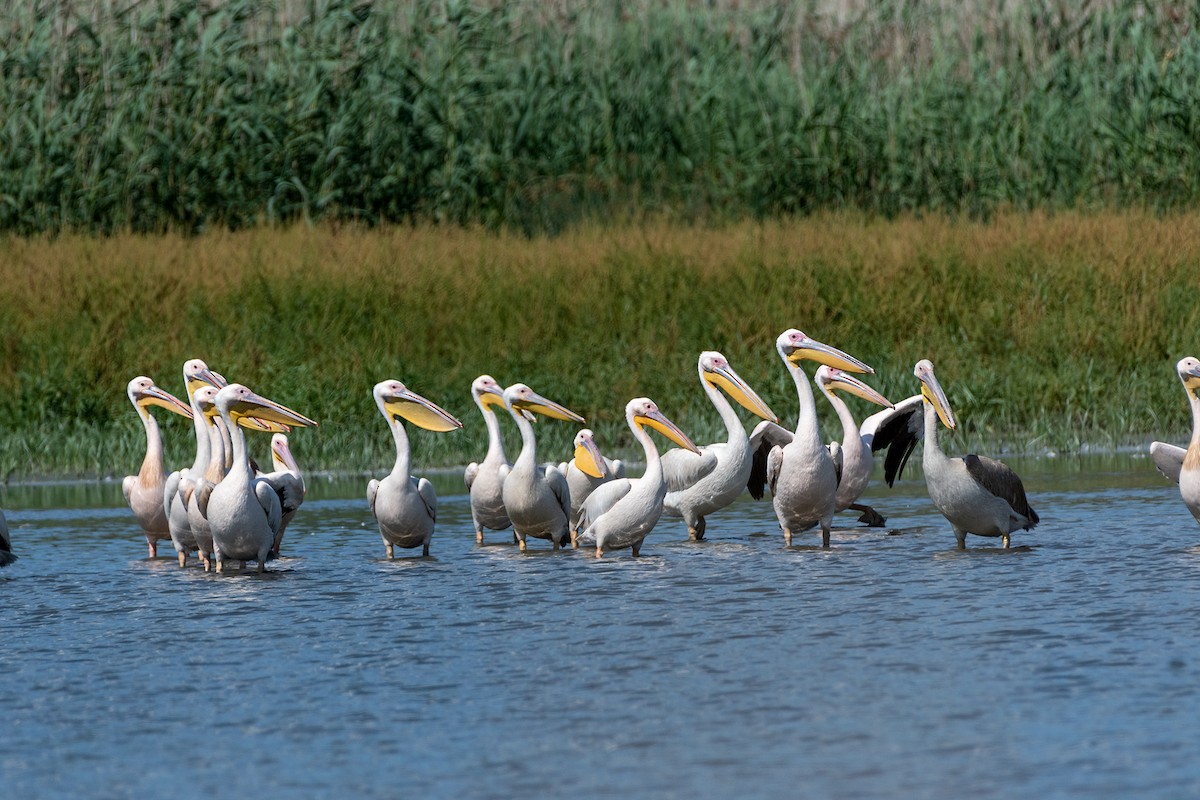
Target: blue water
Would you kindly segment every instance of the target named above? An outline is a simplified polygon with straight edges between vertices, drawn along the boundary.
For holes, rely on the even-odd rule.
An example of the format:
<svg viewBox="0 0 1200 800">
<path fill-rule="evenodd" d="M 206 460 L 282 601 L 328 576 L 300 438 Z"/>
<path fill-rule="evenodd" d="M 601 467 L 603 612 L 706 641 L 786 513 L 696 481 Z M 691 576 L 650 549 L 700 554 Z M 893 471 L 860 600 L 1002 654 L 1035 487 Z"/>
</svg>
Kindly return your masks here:
<svg viewBox="0 0 1200 800">
<path fill-rule="evenodd" d="M 387 560 L 363 497 L 365 481 L 313 483 L 271 574 L 214 576 L 164 558 L 151 561 L 115 486 L 9 488 L 6 513 L 20 560 L 0 573 L 1 782 L 4 797 L 339 797 L 1172 797 L 1200 795 L 1200 528 L 1145 460 L 1089 462 L 1015 461 L 1044 523 L 1034 532 L 1014 535 L 1015 552 L 972 536 L 964 553 L 915 480 L 870 489 L 867 499 L 889 518 L 888 530 L 857 529 L 847 515 L 826 552 L 812 533 L 785 550 L 768 502 L 743 501 L 709 519 L 708 542 L 690 543 L 679 521 L 662 521 L 636 560 L 625 550 L 598 561 L 581 551 L 553 553 L 540 541 L 522 556 L 503 532 L 476 547 L 461 483 L 445 478 L 432 557 Z"/>
</svg>

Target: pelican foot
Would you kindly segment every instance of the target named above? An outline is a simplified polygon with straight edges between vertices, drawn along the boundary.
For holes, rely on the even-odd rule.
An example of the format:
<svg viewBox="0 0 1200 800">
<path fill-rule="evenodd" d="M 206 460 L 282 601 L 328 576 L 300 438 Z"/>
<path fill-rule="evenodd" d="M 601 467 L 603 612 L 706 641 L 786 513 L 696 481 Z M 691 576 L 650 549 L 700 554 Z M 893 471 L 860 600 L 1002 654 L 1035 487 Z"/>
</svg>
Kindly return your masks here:
<svg viewBox="0 0 1200 800">
<path fill-rule="evenodd" d="M 259 559 L 257 566 L 257 572 L 262 575 L 265 571 L 266 557 Z"/>
<path fill-rule="evenodd" d="M 785 547 L 792 547 L 792 533 L 790 529 L 784 528 L 783 532 L 785 540 Z"/>
<path fill-rule="evenodd" d="M 186 562 L 187 556 L 186 552 L 180 551 L 179 550 L 178 554 L 178 561 L 180 568 L 184 568 L 186 566 Z"/>
<path fill-rule="evenodd" d="M 640 556 L 640 543 L 636 543 L 632 545 L 632 556 L 636 558 Z"/>
<path fill-rule="evenodd" d="M 394 548 L 392 544 L 388 543 L 385 546 L 386 558 L 390 560 L 394 560 Z"/>
<path fill-rule="evenodd" d="M 224 572 L 224 566 L 225 562 L 218 558 L 216 565 L 215 573 L 220 574 Z"/>
<path fill-rule="evenodd" d="M 476 540 L 477 544 L 483 544 L 484 537 L 483 536 L 483 532 L 481 528 L 476 530 Z"/>
<path fill-rule="evenodd" d="M 570 530 L 570 541 L 572 550 L 578 548 L 578 532 L 576 528 L 572 527 Z"/>
<path fill-rule="evenodd" d="M 603 550 L 601 547 L 597 546 L 595 553 L 597 559 L 603 558 Z"/>
<path fill-rule="evenodd" d="M 1010 534 L 1002 534 L 1002 546 L 1005 550 L 1010 548 Z"/>
<path fill-rule="evenodd" d="M 849 509 L 863 512 L 857 521 L 865 524 L 869 527 L 884 527 L 886 523 L 886 518 L 879 514 L 876 510 L 869 506 L 858 504 L 851 504 Z"/>
<path fill-rule="evenodd" d="M 695 526 L 689 525 L 688 529 L 689 535 L 689 539 L 693 541 L 700 541 L 704 539 L 706 524 L 705 518 L 701 517 L 696 520 Z"/>
<path fill-rule="evenodd" d="M 518 538 L 517 541 L 519 548 L 521 552 L 525 552 L 527 548 L 526 541 L 523 539 Z"/>
<path fill-rule="evenodd" d="M 147 538 L 149 558 L 153 559 L 157 557 L 157 544 L 156 540 L 151 539 Z"/>
</svg>

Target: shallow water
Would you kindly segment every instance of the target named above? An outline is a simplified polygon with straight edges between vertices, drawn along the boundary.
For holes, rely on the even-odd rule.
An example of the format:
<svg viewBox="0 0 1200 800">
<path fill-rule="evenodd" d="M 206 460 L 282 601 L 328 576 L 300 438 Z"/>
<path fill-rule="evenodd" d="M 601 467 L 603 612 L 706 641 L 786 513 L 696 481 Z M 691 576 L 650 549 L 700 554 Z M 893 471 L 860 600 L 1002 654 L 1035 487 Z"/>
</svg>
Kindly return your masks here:
<svg viewBox="0 0 1200 800">
<path fill-rule="evenodd" d="M 889 490 L 877 481 L 865 498 L 889 518 L 888 530 L 858 529 L 846 514 L 828 552 L 811 532 L 785 550 L 768 502 L 743 501 L 710 518 L 707 543 L 689 543 L 681 522 L 663 519 L 636 560 L 626 550 L 598 560 L 537 542 L 522 556 L 504 531 L 476 547 L 458 477 L 444 475 L 433 557 L 387 560 L 363 497 L 365 481 L 314 481 L 271 573 L 217 576 L 151 559 L 115 484 L 8 488 L 6 513 L 20 560 L 0 573 L 0 681 L 5 705 L 0 736 L 0 782 L 7 797 L 205 797 L 236 792 L 299 797 L 655 796 L 660 797 L 1180 797 L 1200 793 L 1200 528 L 1145 459 L 1108 459 L 1012 462 L 1023 476 L 1043 525 L 1014 537 L 1014 552 L 973 536 L 962 553 L 915 478 Z"/>
</svg>

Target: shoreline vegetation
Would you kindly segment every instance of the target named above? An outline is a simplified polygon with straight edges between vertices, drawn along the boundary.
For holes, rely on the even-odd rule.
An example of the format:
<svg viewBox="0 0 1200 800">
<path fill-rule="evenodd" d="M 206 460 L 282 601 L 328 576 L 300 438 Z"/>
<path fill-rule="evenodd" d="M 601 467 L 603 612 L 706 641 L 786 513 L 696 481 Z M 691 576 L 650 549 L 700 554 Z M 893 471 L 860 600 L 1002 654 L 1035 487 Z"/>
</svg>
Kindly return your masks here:
<svg viewBox="0 0 1200 800">
<path fill-rule="evenodd" d="M 917 392 L 912 366 L 920 357 L 934 360 L 961 423 L 949 447 L 999 453 L 1064 454 L 1142 446 L 1152 438 L 1186 442 L 1190 421 L 1173 363 L 1196 349 L 1200 213 L 1164 215 L 1130 212 L 999 213 L 987 222 L 933 215 L 887 219 L 850 212 L 699 228 L 669 222 L 622 226 L 582 226 L 559 235 L 534 237 L 444 226 L 296 226 L 198 234 L 0 237 L 0 308 L 6 355 L 0 367 L 0 466 L 6 479 L 119 476 L 136 472 L 144 451 L 144 433 L 123 391 L 128 379 L 145 373 L 179 396 L 183 361 L 200 356 L 221 373 L 320 421 L 320 428 L 296 432 L 292 446 L 304 470 L 385 471 L 394 460 L 391 441 L 370 397 L 373 383 L 393 376 L 461 418 L 466 429 L 446 434 L 412 431 L 415 468 L 449 467 L 480 458 L 486 449 L 485 429 L 468 393 L 473 377 L 487 371 L 505 385 L 519 381 L 585 415 L 607 454 L 635 451 L 621 412 L 630 396 L 649 395 L 699 443 L 722 437 L 719 420 L 699 387 L 695 363 L 701 349 L 719 349 L 789 427 L 797 413 L 794 391 L 772 345 L 779 332 L 793 326 L 862 358 L 878 371 L 868 381 L 895 402 Z M 191 462 L 191 427 L 183 418 L 161 414 L 168 466 Z M 551 421 L 538 426 L 540 460 L 566 460 L 575 426 Z M 836 419 L 818 396 L 825 439 L 841 438 Z M 515 425 L 504 426 L 510 458 L 518 451 Z M 267 439 L 252 445 L 265 458 Z"/>
</svg>

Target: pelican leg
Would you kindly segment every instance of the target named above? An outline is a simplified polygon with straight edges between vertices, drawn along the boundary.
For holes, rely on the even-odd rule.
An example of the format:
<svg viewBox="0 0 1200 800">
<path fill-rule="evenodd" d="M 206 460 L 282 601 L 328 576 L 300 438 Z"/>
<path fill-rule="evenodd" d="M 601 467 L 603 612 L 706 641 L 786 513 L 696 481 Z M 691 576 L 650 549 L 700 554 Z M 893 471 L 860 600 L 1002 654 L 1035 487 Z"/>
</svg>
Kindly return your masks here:
<svg viewBox="0 0 1200 800">
<path fill-rule="evenodd" d="M 821 526 L 822 532 L 822 547 L 826 549 L 830 548 L 831 527 L 831 523 L 827 522 L 823 522 Z"/>
<path fill-rule="evenodd" d="M 1005 550 L 1010 548 L 1010 534 L 1006 533 L 1002 535 L 1002 546 Z"/>
<path fill-rule="evenodd" d="M 689 523 L 688 527 L 689 539 L 695 541 L 699 541 L 703 540 L 706 527 L 706 521 L 704 517 L 697 517 L 694 523 Z"/>
<path fill-rule="evenodd" d="M 632 548 L 632 556 L 636 558 L 640 556 L 640 549 L 641 543 L 640 541 L 633 544 L 631 550 Z"/>
<path fill-rule="evenodd" d="M 262 575 L 265 571 L 266 558 L 265 557 L 258 559 L 257 572 Z"/>
<path fill-rule="evenodd" d="M 514 538 L 519 546 L 521 553 L 526 552 L 527 547 L 525 538 L 518 534 L 514 533 Z"/>
<path fill-rule="evenodd" d="M 202 550 L 198 550 L 198 557 L 202 563 L 205 573 L 211 570 L 211 554 Z"/>
<path fill-rule="evenodd" d="M 482 527 L 476 525 L 476 541 L 479 545 L 483 544 L 483 532 Z"/>
<path fill-rule="evenodd" d="M 385 542 L 385 546 L 386 558 L 390 560 L 394 560 L 394 549 L 393 545 L 389 542 Z"/>
<path fill-rule="evenodd" d="M 855 503 L 848 506 L 848 509 L 863 512 L 858 521 L 864 523 L 870 527 L 883 527 L 886 523 L 886 518 L 879 514 L 876 510 L 869 506 L 861 504 Z"/>
<path fill-rule="evenodd" d="M 602 547 L 598 546 L 597 545 L 595 553 L 597 559 L 603 558 L 603 551 Z"/>
<path fill-rule="evenodd" d="M 571 548 L 575 550 L 578 546 L 578 531 L 576 527 L 572 526 L 570 529 L 570 538 Z"/>
<path fill-rule="evenodd" d="M 785 547 L 792 547 L 792 533 L 790 529 L 784 526 L 783 531 L 785 542 Z"/>
<path fill-rule="evenodd" d="M 187 554 L 184 550 L 177 551 L 178 561 L 180 568 L 184 568 L 186 566 Z"/>
<path fill-rule="evenodd" d="M 552 535 L 551 539 L 552 543 L 552 550 L 557 551 L 560 549 L 560 544 L 558 539 L 555 539 Z"/>
<path fill-rule="evenodd" d="M 424 557 L 428 557 L 430 552 L 430 541 L 425 541 L 423 545 L 422 556 Z"/>
<path fill-rule="evenodd" d="M 960 550 L 966 550 L 966 538 L 967 532 L 956 528 L 954 530 L 957 542 L 957 548 Z"/>
<path fill-rule="evenodd" d="M 148 547 L 149 558 L 156 558 L 157 554 L 157 540 L 153 538 L 148 534 L 146 536 Z"/>
</svg>

